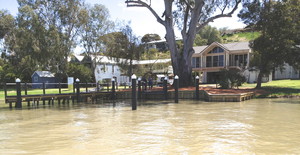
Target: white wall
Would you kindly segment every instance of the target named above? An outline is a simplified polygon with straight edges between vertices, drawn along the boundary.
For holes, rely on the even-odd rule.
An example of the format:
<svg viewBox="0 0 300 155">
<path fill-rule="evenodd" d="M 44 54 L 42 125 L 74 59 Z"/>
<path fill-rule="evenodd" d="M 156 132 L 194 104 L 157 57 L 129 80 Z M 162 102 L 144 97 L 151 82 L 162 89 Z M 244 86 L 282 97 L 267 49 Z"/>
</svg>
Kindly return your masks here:
<svg viewBox="0 0 300 155">
<path fill-rule="evenodd" d="M 121 76 L 121 72 L 119 66 L 110 64 L 97 64 L 94 72 L 96 80 L 96 81 L 100 81 L 104 79 L 113 79 L 111 78 L 116 77 L 119 84 L 121 83 L 128 82 L 129 78 L 125 76 Z"/>
<path fill-rule="evenodd" d="M 299 78 L 299 71 L 296 71 L 293 67 L 288 65 L 289 64 L 285 64 L 284 67 L 285 68 L 281 71 L 278 67 L 275 71 L 274 79 L 278 80 L 279 79 L 294 79 Z"/>
</svg>

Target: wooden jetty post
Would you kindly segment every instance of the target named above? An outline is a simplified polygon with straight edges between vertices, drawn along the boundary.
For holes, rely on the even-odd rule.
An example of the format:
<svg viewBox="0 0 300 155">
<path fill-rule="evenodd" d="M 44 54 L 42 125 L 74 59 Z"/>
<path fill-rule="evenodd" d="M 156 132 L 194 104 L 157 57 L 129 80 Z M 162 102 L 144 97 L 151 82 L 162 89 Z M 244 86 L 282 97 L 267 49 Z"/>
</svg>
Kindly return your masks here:
<svg viewBox="0 0 300 155">
<path fill-rule="evenodd" d="M 45 95 L 46 94 L 45 89 L 45 83 L 44 81 L 42 85 L 43 87 L 43 95 Z M 43 105 L 45 105 L 45 99 L 43 97 Z"/>
<path fill-rule="evenodd" d="M 138 99 L 141 99 L 141 93 L 142 89 L 141 86 L 142 88 L 141 82 L 141 78 L 139 76 L 138 81 Z"/>
<path fill-rule="evenodd" d="M 16 87 L 17 95 L 17 99 L 16 106 L 14 107 L 18 108 L 22 108 L 22 104 L 21 91 L 21 81 L 18 77 L 15 82 L 16 82 Z"/>
<path fill-rule="evenodd" d="M 136 110 L 137 108 L 137 103 L 136 88 L 136 76 L 134 73 L 131 77 L 132 83 L 132 110 Z"/>
<path fill-rule="evenodd" d="M 164 98 L 166 101 L 168 99 L 168 95 L 167 92 L 168 91 L 167 84 L 168 79 L 169 78 L 165 77 L 163 82 L 163 86 Z"/>
<path fill-rule="evenodd" d="M 177 75 L 174 77 L 174 81 L 175 95 L 175 103 L 178 103 L 178 92 L 179 82 L 179 78 Z"/>
<path fill-rule="evenodd" d="M 80 102 L 80 83 L 79 85 L 80 80 L 78 78 L 74 81 L 76 81 L 76 93 L 77 103 Z"/>
<path fill-rule="evenodd" d="M 112 78 L 112 99 L 115 100 L 116 98 L 115 84 L 115 78 Z"/>
<path fill-rule="evenodd" d="M 24 88 L 25 94 L 25 95 L 29 95 L 27 93 L 27 84 L 26 82 L 24 87 L 26 88 Z M 27 106 L 30 106 L 30 100 L 27 100 Z"/>
<path fill-rule="evenodd" d="M 195 83 L 195 99 L 198 100 L 199 100 L 199 76 L 196 76 L 195 80 L 196 78 Z"/>
</svg>

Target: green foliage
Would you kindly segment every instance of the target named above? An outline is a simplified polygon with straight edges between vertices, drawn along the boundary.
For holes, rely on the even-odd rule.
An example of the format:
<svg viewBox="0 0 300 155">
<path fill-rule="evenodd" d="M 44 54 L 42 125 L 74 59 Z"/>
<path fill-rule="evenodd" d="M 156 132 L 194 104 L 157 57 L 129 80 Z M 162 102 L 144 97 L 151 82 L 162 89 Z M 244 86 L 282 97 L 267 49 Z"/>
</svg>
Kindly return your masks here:
<svg viewBox="0 0 300 155">
<path fill-rule="evenodd" d="M 220 33 L 217 29 L 217 28 L 209 26 L 208 24 L 207 26 L 206 26 L 198 32 L 196 36 L 194 41 L 194 45 L 197 46 L 208 45 L 214 42 L 217 42 L 222 43 L 222 39 Z"/>
<path fill-rule="evenodd" d="M 143 44 L 144 43 L 145 43 L 153 41 L 161 40 L 161 37 L 157 34 L 145 34 L 142 38 L 141 40 Z"/>
<path fill-rule="evenodd" d="M 162 59 L 169 59 L 170 57 L 170 51 L 161 52 L 156 49 L 152 48 L 153 49 L 146 50 L 142 53 L 144 54 L 142 54 L 140 59 L 143 60 L 147 60 Z"/>
<path fill-rule="evenodd" d="M 131 27 L 129 25 L 125 25 L 127 26 L 122 27 L 120 31 L 107 34 L 107 35 L 103 36 L 104 44 L 106 48 L 106 53 L 104 54 L 110 57 L 117 58 L 116 60 L 117 60 L 122 71 L 127 71 L 127 74 L 130 78 L 134 70 L 133 66 L 133 60 L 139 60 L 141 55 L 142 51 L 144 51 L 144 47 L 139 43 L 138 37 L 135 36 L 132 31 Z M 123 58 L 121 59 L 118 58 Z"/>
<path fill-rule="evenodd" d="M 242 70 L 237 68 L 231 68 L 229 69 L 222 69 L 220 72 L 222 78 L 218 81 L 218 84 L 222 87 L 220 88 L 226 89 L 236 87 L 238 88 L 240 86 L 247 81 L 244 75 L 243 74 Z"/>
<path fill-rule="evenodd" d="M 4 38 L 4 37 L 7 33 L 11 31 L 11 30 L 14 26 L 14 17 L 7 12 L 9 11 L 4 10 L 0 10 L 0 39 Z"/>
<path fill-rule="evenodd" d="M 70 63 L 68 64 L 67 73 L 69 77 L 79 78 L 81 82 L 89 82 L 93 81 L 93 73 L 90 68 L 87 67 L 82 64 L 72 63 Z"/>
</svg>

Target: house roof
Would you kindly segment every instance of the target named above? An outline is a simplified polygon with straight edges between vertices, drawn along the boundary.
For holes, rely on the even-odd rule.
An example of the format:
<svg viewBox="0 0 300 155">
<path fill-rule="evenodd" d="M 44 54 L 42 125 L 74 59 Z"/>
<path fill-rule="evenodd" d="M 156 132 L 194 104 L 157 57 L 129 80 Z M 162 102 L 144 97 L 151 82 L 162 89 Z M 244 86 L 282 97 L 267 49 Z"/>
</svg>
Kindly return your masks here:
<svg viewBox="0 0 300 155">
<path fill-rule="evenodd" d="M 196 53 L 200 53 L 204 51 L 204 50 L 212 45 L 218 44 L 217 45 L 220 47 L 224 48 L 226 50 L 230 51 L 245 50 L 250 50 L 251 48 L 249 46 L 249 42 L 238 42 L 223 44 L 216 42 L 213 43 L 209 45 L 202 46 L 198 46 L 194 47 L 195 54 Z"/>
<path fill-rule="evenodd" d="M 38 76 L 41 77 L 55 77 L 54 74 L 49 71 L 36 71 L 31 75 L 33 76 L 36 72 Z"/>
</svg>

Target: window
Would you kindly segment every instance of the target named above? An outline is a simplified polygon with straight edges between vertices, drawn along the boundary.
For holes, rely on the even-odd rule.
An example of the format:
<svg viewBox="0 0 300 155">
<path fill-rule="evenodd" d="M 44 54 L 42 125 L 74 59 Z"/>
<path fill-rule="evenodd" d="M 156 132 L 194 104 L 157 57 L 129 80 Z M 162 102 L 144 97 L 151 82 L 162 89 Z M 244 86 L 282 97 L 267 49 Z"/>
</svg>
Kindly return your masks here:
<svg viewBox="0 0 300 155">
<path fill-rule="evenodd" d="M 38 82 L 38 77 L 36 75 L 34 78 L 34 82 Z"/>
<path fill-rule="evenodd" d="M 235 55 L 231 57 L 233 57 L 233 59 L 230 59 L 230 64 L 233 66 L 238 66 L 243 67 L 241 66 L 246 66 L 248 61 L 248 54 L 243 54 L 239 55 Z"/>
<path fill-rule="evenodd" d="M 218 55 L 216 56 L 207 56 L 206 59 L 206 67 L 219 67 L 224 66 L 224 55 Z"/>
<path fill-rule="evenodd" d="M 199 57 L 193 57 L 192 60 L 192 67 L 195 68 L 200 68 L 201 58 Z"/>
<path fill-rule="evenodd" d="M 223 53 L 224 51 L 225 50 L 219 47 L 215 47 L 214 49 L 209 52 L 208 53 L 208 54 L 217 53 Z"/>
<path fill-rule="evenodd" d="M 206 59 L 206 67 L 212 67 L 212 56 L 207 56 Z"/>
</svg>

